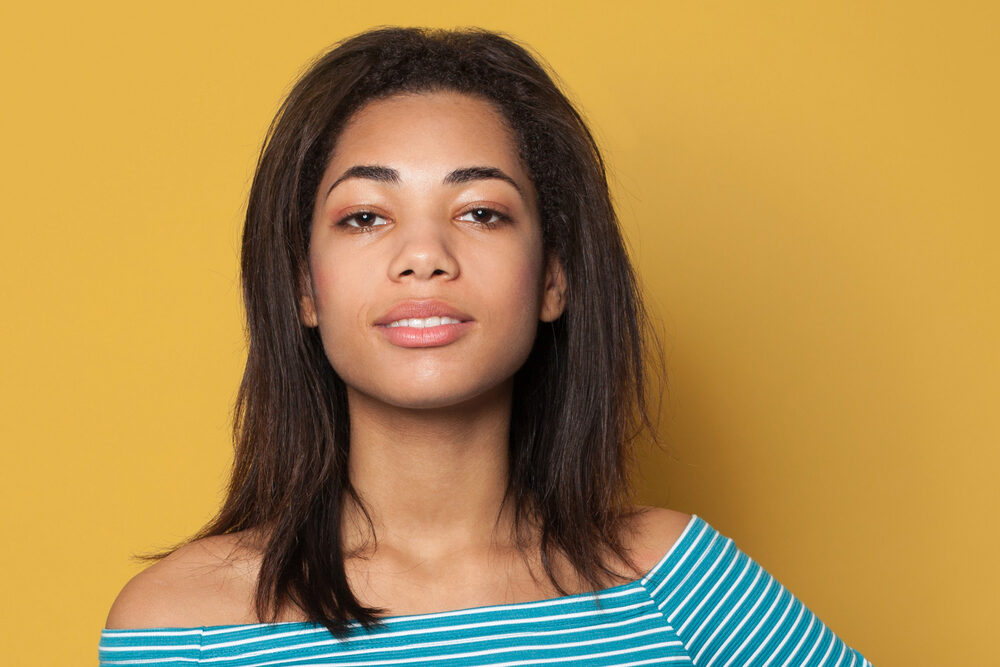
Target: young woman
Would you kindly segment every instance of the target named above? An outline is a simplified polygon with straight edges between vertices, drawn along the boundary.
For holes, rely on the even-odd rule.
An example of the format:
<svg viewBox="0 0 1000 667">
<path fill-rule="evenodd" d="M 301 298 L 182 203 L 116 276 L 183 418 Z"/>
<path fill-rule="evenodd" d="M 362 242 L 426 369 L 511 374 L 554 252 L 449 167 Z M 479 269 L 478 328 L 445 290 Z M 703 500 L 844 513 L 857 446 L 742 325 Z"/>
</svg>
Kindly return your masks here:
<svg viewBox="0 0 1000 667">
<path fill-rule="evenodd" d="M 291 92 L 271 126 L 253 180 L 243 237 L 242 276 L 249 331 L 249 355 L 237 402 L 235 463 L 228 495 L 217 517 L 191 540 L 167 552 L 125 586 L 111 609 L 100 643 L 101 664 L 334 665 L 492 664 L 867 665 L 766 572 L 698 516 L 629 504 L 628 472 L 636 426 L 650 426 L 644 391 L 648 322 L 610 200 L 601 156 L 582 119 L 539 64 L 520 45 L 491 32 L 379 29 L 350 38 L 316 61 Z"/>
</svg>

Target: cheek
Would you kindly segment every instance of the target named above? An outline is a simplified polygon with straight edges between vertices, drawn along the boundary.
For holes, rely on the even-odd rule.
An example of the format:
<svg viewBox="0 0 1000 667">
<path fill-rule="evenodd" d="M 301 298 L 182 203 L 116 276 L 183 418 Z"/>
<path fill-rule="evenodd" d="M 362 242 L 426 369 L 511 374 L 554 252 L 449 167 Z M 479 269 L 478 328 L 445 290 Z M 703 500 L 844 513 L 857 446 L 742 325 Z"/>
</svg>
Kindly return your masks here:
<svg viewBox="0 0 1000 667">
<path fill-rule="evenodd" d="M 500 317 L 532 329 L 537 322 L 541 300 L 541 259 L 531 252 L 522 251 L 492 258 L 487 271 L 485 266 L 482 275 L 486 282 L 481 287 L 485 294 L 493 294 L 492 301 L 503 311 Z"/>
<path fill-rule="evenodd" d="M 541 250 L 533 246 L 518 256 L 517 267 L 514 273 L 515 286 L 525 298 L 530 297 L 537 303 L 540 299 L 543 277 L 543 259 Z"/>
<path fill-rule="evenodd" d="M 521 265 L 515 275 L 513 283 L 510 287 L 511 294 L 515 297 L 523 310 L 530 311 L 526 314 L 533 318 L 537 317 L 541 294 L 540 285 L 541 287 L 540 268 L 537 263 L 528 261 Z M 529 304 L 531 309 L 526 308 Z"/>
<path fill-rule="evenodd" d="M 324 339 L 337 335 L 340 327 L 362 316 L 362 304 L 364 297 L 365 276 L 360 267 L 355 266 L 350 256 L 333 256 L 328 254 L 321 259 L 314 261 L 311 268 L 312 272 L 313 292 L 321 330 Z"/>
</svg>

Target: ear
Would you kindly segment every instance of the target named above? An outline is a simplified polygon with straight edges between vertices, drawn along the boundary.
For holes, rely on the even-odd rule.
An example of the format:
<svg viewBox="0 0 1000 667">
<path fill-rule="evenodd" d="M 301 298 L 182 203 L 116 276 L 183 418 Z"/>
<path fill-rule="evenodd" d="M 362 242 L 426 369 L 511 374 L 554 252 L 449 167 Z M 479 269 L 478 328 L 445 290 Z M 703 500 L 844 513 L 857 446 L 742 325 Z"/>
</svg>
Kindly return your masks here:
<svg viewBox="0 0 1000 667">
<path fill-rule="evenodd" d="M 318 318 L 312 286 L 310 277 L 306 274 L 300 275 L 299 288 L 300 297 L 299 306 L 299 317 L 302 324 L 308 327 L 318 327 Z"/>
<path fill-rule="evenodd" d="M 564 270 L 561 262 L 556 255 L 552 254 L 548 258 L 546 265 L 542 299 L 539 320 L 546 322 L 551 322 L 559 318 L 565 309 L 567 284 Z"/>
</svg>

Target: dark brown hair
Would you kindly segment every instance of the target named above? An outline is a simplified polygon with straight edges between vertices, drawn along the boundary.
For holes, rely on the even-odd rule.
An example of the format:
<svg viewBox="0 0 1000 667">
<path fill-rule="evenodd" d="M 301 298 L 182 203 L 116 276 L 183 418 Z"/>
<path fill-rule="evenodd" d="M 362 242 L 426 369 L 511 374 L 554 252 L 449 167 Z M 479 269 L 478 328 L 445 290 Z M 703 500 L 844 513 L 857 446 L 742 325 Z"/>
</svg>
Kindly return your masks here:
<svg viewBox="0 0 1000 667">
<path fill-rule="evenodd" d="M 517 527 L 531 520 L 540 528 L 541 557 L 547 575 L 560 594 L 567 594 L 550 567 L 553 549 L 561 552 L 595 591 L 603 587 L 607 577 L 622 578 L 605 564 L 607 549 L 635 570 L 622 537 L 626 521 L 634 512 L 629 487 L 634 442 L 645 425 L 656 440 L 644 392 L 644 358 L 660 349 L 646 313 L 609 194 L 604 163 L 584 120 L 536 58 L 508 37 L 478 28 L 449 31 L 410 28 L 378 28 L 344 40 L 313 62 L 292 88 L 268 130 L 250 191 L 242 242 L 241 271 L 250 347 L 234 416 L 235 458 L 227 496 L 217 516 L 184 544 L 205 537 L 268 527 L 254 600 L 259 618 L 274 619 L 282 602 L 292 600 L 314 621 L 343 637 L 354 619 L 370 629 L 384 610 L 362 606 L 351 591 L 345 573 L 340 521 L 347 499 L 365 507 L 348 478 L 349 426 L 345 385 L 328 362 L 317 328 L 304 327 L 299 318 L 299 291 L 308 272 L 308 246 L 314 199 L 333 146 L 346 120 L 366 103 L 398 93 L 449 90 L 476 96 L 493 104 L 508 121 L 538 194 L 544 252 L 561 260 L 568 284 L 565 311 L 554 323 L 540 327 L 530 357 L 515 375 L 509 445 L 510 476 L 504 503 L 512 502 Z"/>
</svg>

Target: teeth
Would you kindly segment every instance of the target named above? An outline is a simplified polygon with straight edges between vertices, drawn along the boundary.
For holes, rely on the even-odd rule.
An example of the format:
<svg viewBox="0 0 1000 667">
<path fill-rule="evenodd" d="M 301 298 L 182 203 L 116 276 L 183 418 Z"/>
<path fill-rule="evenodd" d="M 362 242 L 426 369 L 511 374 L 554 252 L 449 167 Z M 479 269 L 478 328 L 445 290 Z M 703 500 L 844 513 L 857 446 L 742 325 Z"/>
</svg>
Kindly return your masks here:
<svg viewBox="0 0 1000 667">
<path fill-rule="evenodd" d="M 440 317 L 436 316 L 422 319 L 418 318 L 396 320 L 389 324 L 390 327 L 412 327 L 417 328 L 434 327 L 446 324 L 460 324 L 459 320 L 448 317 Z"/>
</svg>

